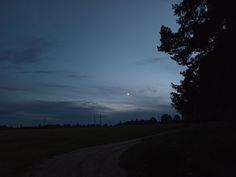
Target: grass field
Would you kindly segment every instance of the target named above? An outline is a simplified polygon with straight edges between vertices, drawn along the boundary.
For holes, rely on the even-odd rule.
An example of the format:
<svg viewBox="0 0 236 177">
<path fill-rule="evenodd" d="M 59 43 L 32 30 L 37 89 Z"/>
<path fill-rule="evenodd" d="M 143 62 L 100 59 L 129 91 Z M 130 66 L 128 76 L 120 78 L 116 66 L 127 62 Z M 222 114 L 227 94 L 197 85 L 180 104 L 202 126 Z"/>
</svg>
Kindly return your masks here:
<svg viewBox="0 0 236 177">
<path fill-rule="evenodd" d="M 162 136 L 155 137 L 145 140 L 141 143 L 131 148 L 121 156 L 121 164 L 128 172 L 128 177 L 236 177 L 236 126 L 235 122 L 226 123 L 224 122 L 219 122 L 217 123 L 210 123 L 194 125 L 178 131 L 161 135 Z"/>
<path fill-rule="evenodd" d="M 1 130 L 0 133 L 0 177 L 19 177 L 23 175 L 33 164 L 38 163 L 42 160 L 46 159 L 54 155 L 71 151 L 79 148 L 108 143 L 121 141 L 135 138 L 154 134 L 160 132 L 179 127 L 181 125 L 137 125 L 135 126 L 102 127 L 76 128 L 66 128 L 44 129 L 23 129 Z"/>
</svg>

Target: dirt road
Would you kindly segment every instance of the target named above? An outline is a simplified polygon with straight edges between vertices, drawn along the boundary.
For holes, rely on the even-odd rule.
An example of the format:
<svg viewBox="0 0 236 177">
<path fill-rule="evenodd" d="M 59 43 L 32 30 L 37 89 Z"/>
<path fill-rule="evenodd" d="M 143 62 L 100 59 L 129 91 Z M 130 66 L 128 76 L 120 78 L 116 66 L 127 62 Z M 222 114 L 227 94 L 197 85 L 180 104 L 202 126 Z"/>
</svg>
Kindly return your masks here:
<svg viewBox="0 0 236 177">
<path fill-rule="evenodd" d="M 118 164 L 120 155 L 126 150 L 140 141 L 140 139 L 131 140 L 119 143 L 115 143 L 106 145 L 96 146 L 82 149 L 65 154 L 57 156 L 44 162 L 41 164 L 34 167 L 32 171 L 29 175 L 31 177 L 125 177 L 126 175 L 125 171 L 120 168 Z"/>
</svg>

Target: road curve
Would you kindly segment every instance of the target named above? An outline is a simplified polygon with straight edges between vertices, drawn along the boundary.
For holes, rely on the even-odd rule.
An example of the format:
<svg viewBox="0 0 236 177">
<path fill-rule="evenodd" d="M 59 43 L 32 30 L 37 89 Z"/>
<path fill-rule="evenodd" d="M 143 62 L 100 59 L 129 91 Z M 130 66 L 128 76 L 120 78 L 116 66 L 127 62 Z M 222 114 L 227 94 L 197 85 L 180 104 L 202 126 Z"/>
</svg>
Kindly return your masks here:
<svg viewBox="0 0 236 177">
<path fill-rule="evenodd" d="M 29 177 L 125 177 L 126 175 L 125 171 L 119 167 L 119 158 L 122 153 L 130 147 L 140 142 L 140 139 L 137 139 L 118 143 L 114 143 L 105 145 L 95 146 L 81 149 L 68 153 L 61 155 L 56 156 L 51 159 L 47 160 L 41 164 L 35 166 L 29 175 Z"/>
</svg>

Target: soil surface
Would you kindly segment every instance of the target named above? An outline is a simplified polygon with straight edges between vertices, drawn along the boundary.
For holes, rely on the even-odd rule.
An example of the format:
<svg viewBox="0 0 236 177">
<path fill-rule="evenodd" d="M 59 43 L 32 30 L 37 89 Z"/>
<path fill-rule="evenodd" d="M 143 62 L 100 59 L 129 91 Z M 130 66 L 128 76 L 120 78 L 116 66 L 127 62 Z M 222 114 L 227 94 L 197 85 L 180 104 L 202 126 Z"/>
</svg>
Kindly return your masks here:
<svg viewBox="0 0 236 177">
<path fill-rule="evenodd" d="M 121 154 L 130 147 L 140 142 L 141 139 L 132 140 L 123 142 L 97 146 L 80 149 L 72 152 L 61 155 L 56 156 L 51 159 L 45 161 L 41 164 L 34 166 L 31 172 L 26 177 L 126 177 L 126 173 L 123 169 L 119 167 L 119 159 Z"/>
</svg>

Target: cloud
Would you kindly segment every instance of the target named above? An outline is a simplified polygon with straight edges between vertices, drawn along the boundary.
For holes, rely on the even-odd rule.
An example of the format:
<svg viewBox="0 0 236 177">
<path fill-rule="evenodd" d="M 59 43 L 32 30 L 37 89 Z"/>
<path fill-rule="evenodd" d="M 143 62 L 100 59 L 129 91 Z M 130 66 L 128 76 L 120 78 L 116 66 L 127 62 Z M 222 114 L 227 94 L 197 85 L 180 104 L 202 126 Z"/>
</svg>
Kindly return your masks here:
<svg viewBox="0 0 236 177">
<path fill-rule="evenodd" d="M 132 91 L 129 91 L 129 96 L 123 94 L 123 98 L 121 94 L 117 97 L 113 97 L 116 99 L 110 99 L 108 103 L 109 103 L 111 107 L 120 112 L 135 111 L 135 110 L 152 111 L 154 110 L 159 111 L 164 111 L 169 112 L 171 105 L 169 96 L 169 92 L 168 95 L 164 94 L 156 89 L 149 87 L 151 88 L 139 89 L 132 89 Z"/>
<path fill-rule="evenodd" d="M 119 87 L 113 86 L 99 86 L 95 88 L 97 89 L 97 91 L 100 95 L 104 95 L 109 96 L 107 95 L 114 96 L 125 96 L 127 92 L 131 93 L 133 92 L 129 89 Z"/>
<path fill-rule="evenodd" d="M 54 88 L 71 89 L 79 89 L 79 87 L 70 85 L 60 84 L 51 84 L 45 83 L 40 85 L 43 87 Z"/>
<path fill-rule="evenodd" d="M 54 124 L 61 123 L 59 124 L 69 123 L 76 124 L 74 123 L 86 124 L 93 123 L 93 116 L 102 113 L 103 122 L 112 124 L 117 123 L 120 121 L 130 120 L 145 118 L 149 118 L 158 114 L 170 113 L 174 113 L 174 110 L 167 104 L 163 104 L 157 103 L 153 105 L 153 101 L 149 102 L 141 99 L 135 102 L 130 101 L 124 102 L 103 103 L 99 103 L 92 101 L 88 100 L 68 101 L 36 101 L 16 103 L 3 103 L 0 107 L 0 116 L 1 124 L 14 125 L 36 125 L 44 123 L 47 121 L 46 123 Z M 132 109 L 127 109 L 119 110 L 119 104 L 128 107 L 132 107 Z"/>
<path fill-rule="evenodd" d="M 12 87 L 8 87 L 0 86 L 0 90 L 14 92 L 20 92 L 18 91 L 23 92 L 21 91 L 26 92 L 30 90 L 31 89 L 24 88 Z"/>
<path fill-rule="evenodd" d="M 140 89 L 138 92 L 142 94 L 154 94 L 158 93 L 158 90 L 154 88 L 148 88 L 144 89 Z"/>
<path fill-rule="evenodd" d="M 86 75 L 81 75 L 73 74 L 69 74 L 65 77 L 73 79 L 86 79 L 90 76 Z"/>
<path fill-rule="evenodd" d="M 22 124 L 29 124 L 29 121 L 35 125 L 42 123 L 42 121 L 46 119 L 52 123 L 81 123 L 86 124 L 91 123 L 93 114 L 97 114 L 102 110 L 107 111 L 111 111 L 110 108 L 91 101 L 85 100 L 80 101 L 36 101 L 20 103 L 12 103 L 1 105 L 0 114 L 0 119 L 6 122 L 19 122 Z"/>
<path fill-rule="evenodd" d="M 50 50 L 56 46 L 54 43 L 40 39 L 36 39 L 38 40 L 33 40 L 29 42 L 21 43 L 23 44 L 14 47 L 12 46 L 5 49 L 1 49 L 0 52 L 0 61 L 2 62 L 6 62 L 11 64 L 15 64 L 19 65 L 20 64 L 24 65 L 29 64 L 35 64 L 41 62 L 46 58 L 47 58 L 47 54 Z"/>
<path fill-rule="evenodd" d="M 152 57 L 154 58 L 149 58 L 140 60 L 135 63 L 139 65 L 147 64 L 151 64 L 155 63 L 162 62 L 167 59 L 169 58 L 167 57 Z"/>
<path fill-rule="evenodd" d="M 37 70 L 26 70 L 21 68 L 17 71 L 16 71 L 17 73 L 22 74 L 35 74 L 46 75 L 50 75 L 55 74 L 60 75 L 67 78 L 72 79 L 86 79 L 90 76 L 87 75 L 77 74 L 73 72 L 64 71 L 56 70 L 42 70 L 44 69 L 40 70 L 41 69 Z"/>
<path fill-rule="evenodd" d="M 95 91 L 96 97 L 100 100 L 106 105 L 111 108 L 115 111 L 120 112 L 132 112 L 137 110 L 150 111 L 163 111 L 169 112 L 171 108 L 169 93 L 163 94 L 163 92 L 153 87 L 149 87 L 141 89 L 136 88 L 132 89 L 128 89 L 119 87 L 105 86 L 99 86 L 101 87 L 96 87 Z M 127 93 L 129 93 L 128 97 Z"/>
<path fill-rule="evenodd" d="M 170 103 L 165 101 L 160 97 L 135 96 L 135 97 L 126 100 L 118 101 L 114 101 L 110 102 L 110 107 L 111 107 L 118 112 L 133 112 L 138 110 L 139 111 L 149 112 L 156 111 L 168 112 L 172 109 Z"/>
<path fill-rule="evenodd" d="M 55 71 L 45 70 L 36 70 L 34 71 L 19 71 L 16 73 L 25 74 L 44 74 L 48 75 L 49 74 L 50 75 L 56 73 Z"/>
</svg>

